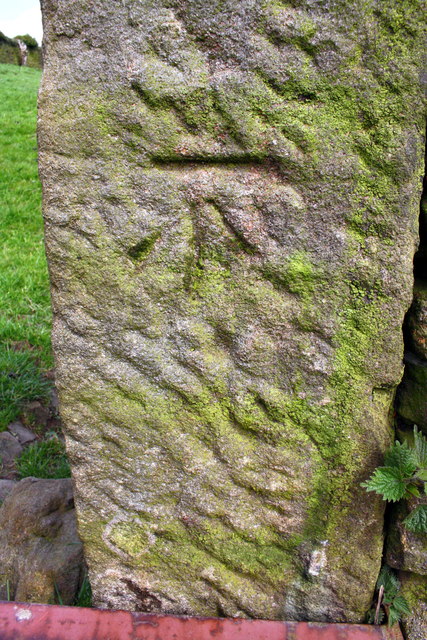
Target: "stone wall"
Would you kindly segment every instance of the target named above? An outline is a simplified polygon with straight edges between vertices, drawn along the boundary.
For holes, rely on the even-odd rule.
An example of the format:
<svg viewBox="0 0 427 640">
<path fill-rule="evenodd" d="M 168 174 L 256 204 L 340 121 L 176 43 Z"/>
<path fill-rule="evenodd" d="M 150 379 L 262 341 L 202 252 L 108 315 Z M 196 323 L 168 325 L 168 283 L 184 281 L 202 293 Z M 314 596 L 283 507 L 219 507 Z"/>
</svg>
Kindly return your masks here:
<svg viewBox="0 0 427 640">
<path fill-rule="evenodd" d="M 390 416 L 394 393 L 402 374 L 402 322 L 411 302 L 424 150 L 425 108 L 421 79 L 424 62 L 425 7 L 421 0 L 341 1 L 125 0 L 121 3 L 42 0 L 46 61 L 40 100 L 39 143 L 47 245 L 54 312 L 54 344 L 62 411 L 73 469 L 80 533 L 84 540 L 96 605 L 189 614 L 344 621 L 361 621 L 370 603 L 383 551 L 383 502 L 360 488 L 393 438 Z"/>
</svg>

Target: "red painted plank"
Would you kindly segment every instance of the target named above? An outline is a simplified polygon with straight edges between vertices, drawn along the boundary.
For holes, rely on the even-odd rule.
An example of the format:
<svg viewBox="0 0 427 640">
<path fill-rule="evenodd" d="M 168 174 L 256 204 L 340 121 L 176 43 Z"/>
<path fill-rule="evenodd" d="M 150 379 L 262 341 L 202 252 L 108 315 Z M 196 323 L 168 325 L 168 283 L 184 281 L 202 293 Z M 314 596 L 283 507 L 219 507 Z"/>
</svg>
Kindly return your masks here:
<svg viewBox="0 0 427 640">
<path fill-rule="evenodd" d="M 397 627 L 391 630 L 386 628 L 362 625 L 330 624 L 257 620 L 161 616 L 123 611 L 117 611 L 7 602 L 0 602 L 0 640 L 404 640 Z"/>
</svg>

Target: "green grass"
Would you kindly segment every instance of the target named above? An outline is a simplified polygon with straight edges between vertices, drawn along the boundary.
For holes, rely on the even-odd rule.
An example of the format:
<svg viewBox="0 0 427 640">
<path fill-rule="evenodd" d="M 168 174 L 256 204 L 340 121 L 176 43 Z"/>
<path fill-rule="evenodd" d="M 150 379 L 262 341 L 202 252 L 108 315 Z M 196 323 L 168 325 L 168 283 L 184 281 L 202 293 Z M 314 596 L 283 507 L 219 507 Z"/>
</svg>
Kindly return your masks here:
<svg viewBox="0 0 427 640">
<path fill-rule="evenodd" d="M 20 478 L 28 477 L 30 476 L 40 478 L 65 478 L 70 477 L 70 468 L 66 456 L 64 443 L 55 434 L 51 434 L 50 438 L 36 442 L 25 449 L 15 464 Z"/>
<path fill-rule="evenodd" d="M 92 592 L 91 587 L 88 576 L 85 575 L 78 593 L 74 602 L 74 606 L 81 607 L 92 607 Z"/>
<path fill-rule="evenodd" d="M 0 349 L 0 396 L 1 400 L 0 411 L 0 424 L 6 425 L 15 419 L 20 407 L 26 402 L 47 396 L 51 385 L 49 381 L 43 377 L 32 353 L 26 350 L 15 351 L 7 347 L 7 345 L 2 345 Z"/>
<path fill-rule="evenodd" d="M 92 591 L 88 576 L 85 574 L 79 590 L 72 605 L 72 606 L 90 608 L 92 607 Z M 56 583 L 54 583 L 55 597 L 55 603 L 62 606 L 64 602 L 58 587 Z"/>
<path fill-rule="evenodd" d="M 26 401 L 45 397 L 48 383 L 43 377 L 43 372 L 52 367 L 52 359 L 50 338 L 51 318 L 48 278 L 43 242 L 43 230 L 41 212 L 41 189 L 37 170 L 36 113 L 37 93 L 41 75 L 39 70 L 4 64 L 0 64 L 0 431 L 6 428 L 8 422 L 16 418 Z"/>
</svg>

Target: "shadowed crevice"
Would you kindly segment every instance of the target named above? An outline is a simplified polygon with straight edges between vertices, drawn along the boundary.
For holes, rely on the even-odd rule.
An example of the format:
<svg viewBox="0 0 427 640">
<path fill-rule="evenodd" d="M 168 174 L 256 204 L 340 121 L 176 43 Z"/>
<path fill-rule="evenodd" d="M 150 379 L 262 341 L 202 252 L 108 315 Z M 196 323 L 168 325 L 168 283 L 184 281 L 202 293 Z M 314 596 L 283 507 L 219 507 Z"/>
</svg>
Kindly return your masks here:
<svg viewBox="0 0 427 640">
<path fill-rule="evenodd" d="M 423 188 L 420 205 L 419 224 L 419 245 L 414 257 L 414 293 L 412 303 L 405 316 L 403 327 L 405 369 L 402 380 L 397 389 L 395 402 L 396 418 L 397 422 L 396 427 L 404 430 L 406 428 L 412 431 L 413 427 L 413 422 L 402 416 L 400 412 L 402 394 L 407 385 L 407 381 L 410 374 L 409 368 L 412 366 L 427 366 L 427 361 L 422 358 L 417 350 L 414 340 L 414 325 L 417 300 L 417 291 L 427 288 L 427 147 L 426 145 L 425 162 L 425 173 L 423 181 Z"/>
</svg>

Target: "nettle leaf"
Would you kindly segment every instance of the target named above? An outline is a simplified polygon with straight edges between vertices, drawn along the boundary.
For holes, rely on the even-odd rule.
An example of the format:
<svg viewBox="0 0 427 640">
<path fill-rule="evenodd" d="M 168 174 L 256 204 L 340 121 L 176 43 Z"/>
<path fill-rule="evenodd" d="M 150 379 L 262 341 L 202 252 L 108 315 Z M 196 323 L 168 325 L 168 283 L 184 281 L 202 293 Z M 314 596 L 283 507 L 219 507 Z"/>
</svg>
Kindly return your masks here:
<svg viewBox="0 0 427 640">
<path fill-rule="evenodd" d="M 425 482 L 426 480 L 427 482 L 427 469 L 423 468 L 417 471 L 416 476 L 421 480 Z"/>
<path fill-rule="evenodd" d="M 409 494 L 418 498 L 421 497 L 421 494 L 418 488 L 414 485 L 407 484 L 406 489 L 407 494 Z M 409 497 L 409 496 L 410 495 L 406 496 Z"/>
<path fill-rule="evenodd" d="M 384 610 L 383 612 L 382 609 L 379 613 L 378 618 L 378 624 L 381 625 L 383 623 L 385 616 Z M 375 620 L 375 615 L 374 617 L 374 622 Z"/>
<path fill-rule="evenodd" d="M 413 475 L 417 468 L 417 463 L 415 451 L 411 450 L 406 442 L 402 443 L 396 441 L 394 445 L 385 453 L 384 463 L 385 467 L 392 467 L 400 471 L 403 478 L 409 478 Z"/>
<path fill-rule="evenodd" d="M 361 485 L 368 491 L 372 491 L 382 496 L 384 500 L 395 502 L 400 500 L 405 496 L 407 487 L 401 474 L 400 470 L 394 467 L 387 466 L 385 467 L 378 467 L 369 479 L 369 480 Z"/>
<path fill-rule="evenodd" d="M 391 605 L 388 612 L 388 626 L 391 627 L 399 621 L 401 617 L 401 613 L 397 610 Z"/>
<path fill-rule="evenodd" d="M 388 565 L 384 565 L 381 569 L 376 585 L 376 589 L 379 590 L 381 586 L 384 588 L 384 602 L 391 603 L 396 596 L 400 588 L 400 582 L 396 576 L 389 567 Z"/>
<path fill-rule="evenodd" d="M 411 611 L 410 607 L 406 599 L 403 595 L 397 595 L 394 599 L 392 605 L 393 609 L 394 609 L 399 612 L 403 615 L 410 615 Z"/>
<path fill-rule="evenodd" d="M 368 624 L 375 624 L 376 612 L 376 608 L 371 608 L 368 612 L 366 618 L 367 625 Z M 384 620 L 385 616 L 384 610 L 380 610 L 378 613 L 378 624 L 382 624 Z"/>
<path fill-rule="evenodd" d="M 401 595 L 397 595 L 394 599 L 389 608 L 388 613 L 388 626 L 391 627 L 392 626 L 401 619 L 402 615 L 409 615 L 411 612 L 409 605 L 405 598 Z"/>
<path fill-rule="evenodd" d="M 427 505 L 419 505 L 407 516 L 403 522 L 404 526 L 409 530 L 416 533 L 427 533 Z"/>
<path fill-rule="evenodd" d="M 402 615 L 410 615 L 410 609 L 408 603 L 404 597 L 399 594 L 400 586 L 400 582 L 395 574 L 388 565 L 384 565 L 381 569 L 376 585 L 376 591 L 378 592 L 377 599 L 380 598 L 381 593 L 383 593 L 382 602 L 378 602 L 387 613 L 388 619 L 388 626 L 392 626 L 399 621 Z M 368 614 L 368 620 L 375 619 L 375 607 L 372 607 Z"/>
<path fill-rule="evenodd" d="M 372 608 L 367 612 L 366 617 L 366 623 L 369 624 L 374 624 L 375 618 L 375 608 Z"/>
<path fill-rule="evenodd" d="M 414 453 L 417 466 L 425 470 L 427 467 L 427 441 L 423 434 L 419 431 L 416 425 L 414 427 Z M 427 479 L 427 478 L 421 478 L 423 479 Z"/>
</svg>

